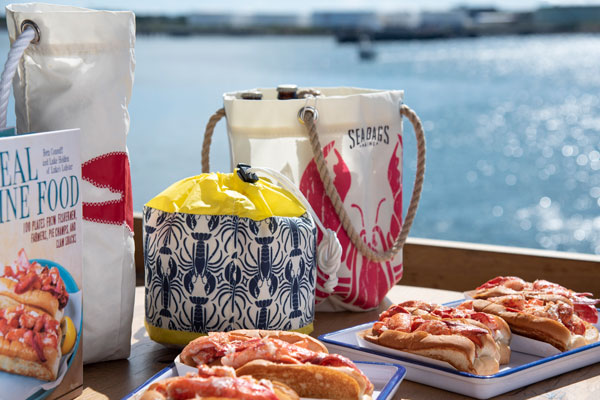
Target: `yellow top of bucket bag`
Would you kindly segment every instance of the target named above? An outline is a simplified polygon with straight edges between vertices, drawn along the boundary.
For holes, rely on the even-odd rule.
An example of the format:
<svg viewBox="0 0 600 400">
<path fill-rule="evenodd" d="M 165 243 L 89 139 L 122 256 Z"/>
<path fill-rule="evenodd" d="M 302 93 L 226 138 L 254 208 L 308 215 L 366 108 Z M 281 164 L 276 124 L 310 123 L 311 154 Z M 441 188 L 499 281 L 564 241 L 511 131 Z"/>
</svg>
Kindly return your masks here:
<svg viewBox="0 0 600 400">
<path fill-rule="evenodd" d="M 244 181 L 236 168 L 235 173 L 211 173 L 190 177 L 174 183 L 146 204 L 149 207 L 171 213 L 178 212 L 178 213 L 212 215 L 234 215 L 258 221 L 274 216 L 285 217 L 299 217 L 307 211 L 296 198 L 287 191 L 263 178 L 253 183 Z"/>
</svg>

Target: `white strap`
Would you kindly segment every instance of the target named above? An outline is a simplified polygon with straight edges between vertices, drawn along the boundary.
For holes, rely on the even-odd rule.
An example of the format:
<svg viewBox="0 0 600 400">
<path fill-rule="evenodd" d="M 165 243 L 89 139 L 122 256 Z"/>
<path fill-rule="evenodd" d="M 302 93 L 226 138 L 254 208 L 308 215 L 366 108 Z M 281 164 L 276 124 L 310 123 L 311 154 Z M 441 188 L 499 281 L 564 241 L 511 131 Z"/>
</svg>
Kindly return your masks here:
<svg viewBox="0 0 600 400">
<path fill-rule="evenodd" d="M 7 111 L 11 87 L 13 78 L 16 72 L 17 66 L 25 50 L 36 36 L 36 32 L 31 26 L 27 26 L 11 46 L 7 58 L 0 80 L 0 129 L 6 128 L 7 122 Z"/>
<path fill-rule="evenodd" d="M 318 266 L 321 270 L 328 278 L 323 286 L 317 285 L 320 290 L 326 293 L 332 293 L 338 282 L 337 273 L 341 265 L 342 247 L 335 232 L 330 229 L 324 227 L 308 201 L 296 186 L 284 175 L 277 171 L 270 168 L 262 167 L 253 167 L 248 169 L 248 172 L 260 173 L 273 179 L 281 186 L 296 197 L 300 203 L 304 206 L 323 234 L 323 238 L 317 249 L 317 258 Z"/>
</svg>

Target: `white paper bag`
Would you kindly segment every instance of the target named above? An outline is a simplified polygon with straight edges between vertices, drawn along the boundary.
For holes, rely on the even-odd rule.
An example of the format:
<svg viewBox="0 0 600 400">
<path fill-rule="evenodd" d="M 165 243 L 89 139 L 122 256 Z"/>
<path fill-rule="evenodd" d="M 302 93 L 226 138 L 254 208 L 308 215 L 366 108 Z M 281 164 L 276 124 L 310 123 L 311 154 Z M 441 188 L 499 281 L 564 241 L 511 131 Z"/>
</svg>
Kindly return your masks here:
<svg viewBox="0 0 600 400">
<path fill-rule="evenodd" d="M 39 43 L 29 45 L 22 58 L 13 83 L 16 106 L 17 126 L 18 132 L 47 131 L 79 127 L 82 133 L 81 140 L 84 252 L 83 272 L 84 300 L 84 363 L 129 357 L 135 284 L 132 197 L 126 139 L 129 126 L 128 105 L 132 89 L 134 70 L 135 19 L 133 13 L 96 11 L 72 7 L 30 3 L 7 6 L 7 24 L 11 42 L 20 34 L 22 21 L 30 20 L 38 26 L 41 38 Z"/>
<path fill-rule="evenodd" d="M 415 214 L 422 185 L 425 159 L 425 148 L 422 127 L 416 114 L 403 104 L 403 91 L 395 90 L 391 91 L 348 88 L 317 88 L 314 92 L 321 92 L 320 96 L 301 99 L 278 100 L 276 89 L 261 88 L 262 100 L 247 100 L 242 98 L 242 92 L 225 93 L 224 98 L 224 109 L 215 114 L 207 127 L 207 134 L 222 115 L 226 116 L 231 148 L 232 164 L 243 163 L 271 168 L 283 173 L 298 185 L 325 226 L 336 232 L 343 249 L 342 265 L 337 274 L 338 283 L 331 295 L 322 285 L 329 277 L 322 267 L 318 270 L 316 298 L 321 302 L 316 310 L 331 311 L 346 309 L 361 311 L 377 307 L 387 292 L 402 276 L 403 269 L 401 249 Z M 418 173 L 404 228 L 402 221 L 402 119 L 404 115 L 415 125 L 419 146 Z M 203 154 L 203 172 L 208 169 L 206 145 Z M 321 174 L 319 170 L 319 157 L 324 161 Z M 329 186 L 330 194 L 324 188 Z"/>
</svg>

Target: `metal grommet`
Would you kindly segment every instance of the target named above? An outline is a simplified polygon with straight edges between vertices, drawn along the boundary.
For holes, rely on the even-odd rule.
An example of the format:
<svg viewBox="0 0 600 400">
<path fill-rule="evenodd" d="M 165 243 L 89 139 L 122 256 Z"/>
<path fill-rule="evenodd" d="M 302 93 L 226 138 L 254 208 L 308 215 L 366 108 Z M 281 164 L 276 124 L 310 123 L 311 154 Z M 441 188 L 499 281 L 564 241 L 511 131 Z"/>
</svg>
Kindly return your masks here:
<svg viewBox="0 0 600 400">
<path fill-rule="evenodd" d="M 318 119 L 318 112 L 316 108 L 309 106 L 305 106 L 300 109 L 298 113 L 298 119 L 300 123 L 305 124 L 304 117 L 304 113 L 305 115 L 306 111 L 310 111 L 313 115 L 313 121 L 317 121 Z"/>
<path fill-rule="evenodd" d="M 23 32 L 29 27 L 33 28 L 34 32 L 35 32 L 35 36 L 31 43 L 36 44 L 40 42 L 41 36 L 40 30 L 37 24 L 34 22 L 30 20 L 24 20 L 21 24 L 21 33 Z"/>
</svg>

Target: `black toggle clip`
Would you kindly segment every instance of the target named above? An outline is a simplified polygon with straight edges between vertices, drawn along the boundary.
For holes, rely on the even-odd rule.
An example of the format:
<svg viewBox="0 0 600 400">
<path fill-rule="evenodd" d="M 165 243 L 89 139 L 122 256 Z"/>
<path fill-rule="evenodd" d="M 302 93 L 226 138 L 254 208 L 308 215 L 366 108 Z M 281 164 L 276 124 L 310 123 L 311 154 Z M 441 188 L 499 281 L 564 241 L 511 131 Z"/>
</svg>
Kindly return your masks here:
<svg viewBox="0 0 600 400">
<path fill-rule="evenodd" d="M 240 163 L 236 165 L 237 171 L 237 173 L 241 180 L 248 183 L 254 183 L 258 181 L 259 179 L 257 175 L 253 172 L 248 172 L 248 169 L 252 168 L 251 167 L 251 166 L 247 164 Z"/>
</svg>

